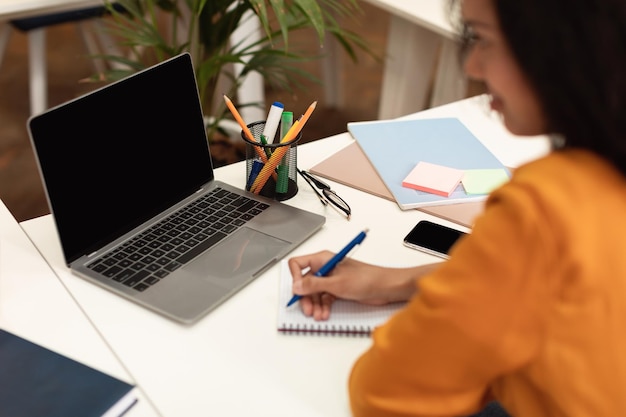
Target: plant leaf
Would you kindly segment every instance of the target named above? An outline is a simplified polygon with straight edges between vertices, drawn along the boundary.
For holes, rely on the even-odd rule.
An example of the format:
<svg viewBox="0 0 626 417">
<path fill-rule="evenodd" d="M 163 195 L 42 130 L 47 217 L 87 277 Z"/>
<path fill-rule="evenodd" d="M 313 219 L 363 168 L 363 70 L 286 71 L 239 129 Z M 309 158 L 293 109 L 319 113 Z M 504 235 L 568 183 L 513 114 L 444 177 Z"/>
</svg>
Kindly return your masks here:
<svg viewBox="0 0 626 417">
<path fill-rule="evenodd" d="M 325 25 L 322 10 L 316 0 L 294 0 L 294 2 L 299 8 L 302 12 L 307 18 L 310 23 L 316 31 L 321 44 L 323 44 L 324 39 L 325 35 Z"/>
</svg>

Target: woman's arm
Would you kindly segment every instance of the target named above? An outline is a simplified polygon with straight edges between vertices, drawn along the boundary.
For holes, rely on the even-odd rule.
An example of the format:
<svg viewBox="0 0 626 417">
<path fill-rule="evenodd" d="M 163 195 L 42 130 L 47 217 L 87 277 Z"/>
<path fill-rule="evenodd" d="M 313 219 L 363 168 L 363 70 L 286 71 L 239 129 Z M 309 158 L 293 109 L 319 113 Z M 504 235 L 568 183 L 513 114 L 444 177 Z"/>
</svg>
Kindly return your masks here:
<svg viewBox="0 0 626 417">
<path fill-rule="evenodd" d="M 288 262 L 294 280 L 293 289 L 294 293 L 304 297 L 300 300 L 302 311 L 308 316 L 312 316 L 317 320 L 326 320 L 330 315 L 330 308 L 333 301 L 337 298 L 352 300 L 366 304 L 379 305 L 410 299 L 416 291 L 415 280 L 431 271 L 441 262 L 409 268 L 393 268 L 378 266 L 347 258 L 334 268 L 329 276 L 322 278 L 312 275 L 334 255 L 329 250 L 316 253 L 292 258 Z M 301 271 L 307 271 L 304 275 Z"/>
</svg>

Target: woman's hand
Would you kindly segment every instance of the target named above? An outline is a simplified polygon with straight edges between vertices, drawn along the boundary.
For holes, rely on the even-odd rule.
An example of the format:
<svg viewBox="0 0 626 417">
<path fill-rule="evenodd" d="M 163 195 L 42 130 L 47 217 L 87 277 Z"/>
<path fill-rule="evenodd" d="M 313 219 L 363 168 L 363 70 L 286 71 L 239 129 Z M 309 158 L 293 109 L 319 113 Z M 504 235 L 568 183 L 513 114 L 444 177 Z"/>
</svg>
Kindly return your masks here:
<svg viewBox="0 0 626 417">
<path fill-rule="evenodd" d="M 351 300 L 370 305 L 380 305 L 400 301 L 406 301 L 416 292 L 415 279 L 430 271 L 436 264 L 432 264 L 411 268 L 388 268 L 365 263 L 350 258 L 346 258 L 336 266 L 328 276 L 322 278 L 312 275 L 318 270 L 334 255 L 331 251 L 324 251 L 316 253 L 292 258 L 288 261 L 290 270 L 294 280 L 293 293 L 303 296 L 299 302 L 305 315 L 312 316 L 317 320 L 327 320 L 330 315 L 331 306 L 336 298 Z M 305 275 L 301 273 L 307 271 Z"/>
</svg>

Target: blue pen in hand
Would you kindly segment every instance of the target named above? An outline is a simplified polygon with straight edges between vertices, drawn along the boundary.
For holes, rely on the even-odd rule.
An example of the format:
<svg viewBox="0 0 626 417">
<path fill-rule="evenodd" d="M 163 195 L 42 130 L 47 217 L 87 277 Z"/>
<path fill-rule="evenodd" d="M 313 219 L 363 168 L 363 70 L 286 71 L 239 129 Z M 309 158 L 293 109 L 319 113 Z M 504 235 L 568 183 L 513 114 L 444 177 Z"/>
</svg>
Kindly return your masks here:
<svg viewBox="0 0 626 417">
<path fill-rule="evenodd" d="M 323 277 L 327 275 L 336 267 L 338 263 L 342 261 L 353 248 L 364 240 L 369 229 L 366 229 L 361 232 L 349 243 L 338 253 L 334 256 L 313 275 L 319 277 Z M 302 298 L 302 296 L 298 295 L 294 295 L 288 303 L 287 308 Z"/>
</svg>

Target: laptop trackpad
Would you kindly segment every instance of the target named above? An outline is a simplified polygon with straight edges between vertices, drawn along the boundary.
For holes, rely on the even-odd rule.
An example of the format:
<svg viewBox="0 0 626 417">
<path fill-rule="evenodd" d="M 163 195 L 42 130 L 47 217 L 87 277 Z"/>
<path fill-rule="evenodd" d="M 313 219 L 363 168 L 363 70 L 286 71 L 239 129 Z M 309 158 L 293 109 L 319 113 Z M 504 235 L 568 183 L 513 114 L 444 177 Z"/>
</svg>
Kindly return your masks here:
<svg viewBox="0 0 626 417">
<path fill-rule="evenodd" d="M 183 268 L 189 272 L 208 278 L 219 278 L 212 281 L 219 285 L 221 280 L 228 278 L 231 285 L 230 279 L 239 278 L 245 281 L 251 278 L 271 261 L 275 261 L 278 256 L 290 243 L 257 231 L 244 227 L 219 243 L 213 248 Z"/>
</svg>

